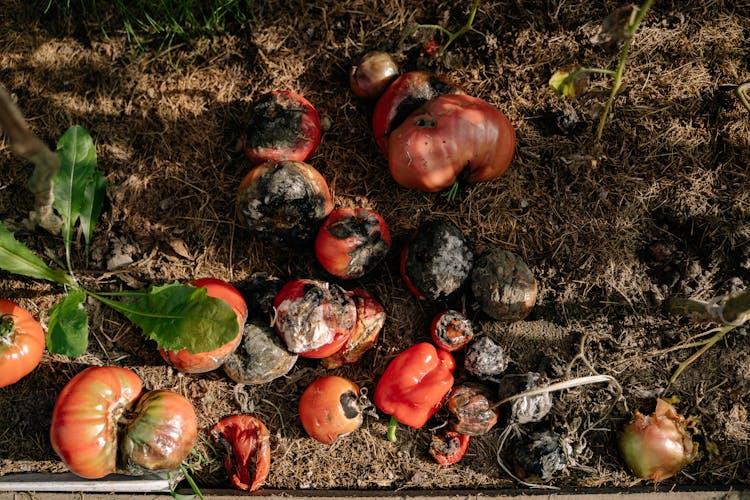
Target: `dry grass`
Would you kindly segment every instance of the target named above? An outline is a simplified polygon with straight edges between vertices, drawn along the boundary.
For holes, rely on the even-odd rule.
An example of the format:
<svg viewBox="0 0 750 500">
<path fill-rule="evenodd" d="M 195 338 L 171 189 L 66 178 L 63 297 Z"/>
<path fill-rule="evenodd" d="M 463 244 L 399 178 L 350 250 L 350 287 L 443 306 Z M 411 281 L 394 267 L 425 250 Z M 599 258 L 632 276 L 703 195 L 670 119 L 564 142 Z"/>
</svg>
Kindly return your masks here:
<svg viewBox="0 0 750 500">
<path fill-rule="evenodd" d="M 586 356 L 597 371 L 615 376 L 624 388 L 625 400 L 599 430 L 587 434 L 588 447 L 575 456 L 579 464 L 553 481 L 560 487 L 628 486 L 634 483 L 611 446 L 617 430 L 633 409 L 649 410 L 674 368 L 690 351 L 651 355 L 705 329 L 663 313 L 664 301 L 677 296 L 709 297 L 746 287 L 750 281 L 750 199 L 748 194 L 750 117 L 724 85 L 750 80 L 749 19 L 740 2 L 657 2 L 634 43 L 623 89 L 599 144 L 593 136 L 610 81 L 594 78 L 592 92 L 574 102 L 560 100 L 546 86 L 555 67 L 573 63 L 612 68 L 618 51 L 589 43 L 601 19 L 621 2 L 481 2 L 473 30 L 453 44 L 444 60 L 425 57 L 420 46 L 433 35 L 422 30 L 397 48 L 402 33 L 416 22 L 439 22 L 453 29 L 463 24 L 469 6 L 437 1 L 257 2 L 258 25 L 159 54 L 150 49 L 136 54 L 120 33 L 109 31 L 109 38 L 78 20 L 38 16 L 18 0 L 0 12 L 0 82 L 15 94 L 36 133 L 51 143 L 71 124 L 82 124 L 92 133 L 110 189 L 86 278 L 99 288 L 138 286 L 211 275 L 240 284 L 257 270 L 283 277 L 325 277 L 310 249 L 268 248 L 250 238 L 235 218 L 234 192 L 250 165 L 236 149 L 251 100 L 270 89 L 287 88 L 305 95 L 331 124 L 311 162 L 327 179 L 337 206 L 365 206 L 379 210 L 394 232 L 394 251 L 376 272 L 344 287 L 363 287 L 380 297 L 389 316 L 379 345 L 358 364 L 335 371 L 372 390 L 387 361 L 408 344 L 426 339 L 427 322 L 441 305 L 416 302 L 398 275 L 398 250 L 422 216 L 441 214 L 458 224 L 478 251 L 497 246 L 522 254 L 540 283 L 539 302 L 526 323 L 510 326 L 489 321 L 466 304 L 479 330 L 496 337 L 511 350 L 515 372 L 566 365 L 578 351 L 579 337 L 587 335 Z M 455 202 L 395 185 L 369 131 L 372 106 L 348 92 L 347 71 L 363 53 L 374 48 L 393 51 L 403 70 L 428 69 L 447 74 L 472 94 L 494 103 L 509 116 L 518 134 L 517 154 L 508 173 L 496 181 L 462 188 Z M 369 418 L 361 430 L 327 448 L 307 438 L 296 418 L 296 397 L 316 377 L 329 373 L 312 360 L 301 360 L 290 375 L 265 386 L 244 388 L 255 413 L 271 428 L 273 457 L 269 488 L 435 489 L 502 488 L 514 485 L 495 463 L 499 429 L 473 441 L 468 455 L 457 467 L 439 468 L 426 452 L 430 431 L 401 430 L 398 445 L 384 440 L 386 421 Z M 177 389 L 196 403 L 204 436 L 212 421 L 241 409 L 229 380 L 221 372 L 187 377 L 166 368 L 157 353 L 122 317 L 91 304 L 93 332 L 89 355 L 77 361 L 46 355 L 39 369 L 21 383 L 0 391 L 0 416 L 15 431 L 0 432 L 0 473 L 62 470 L 48 444 L 47 427 L 55 394 L 69 377 L 87 364 L 113 363 L 135 367 L 150 386 Z M 684 474 L 662 485 L 744 483 L 750 478 L 747 416 L 750 392 L 748 331 L 740 330 L 689 369 L 673 389 L 683 412 L 701 417 L 701 439 L 718 444 L 721 456 L 706 454 Z M 0 146 L 0 220 L 19 228 L 18 237 L 40 253 L 60 253 L 60 243 L 48 235 L 19 229 L 32 201 L 24 189 L 31 167 Z M 539 425 L 576 437 L 604 411 L 609 396 L 604 388 L 584 388 L 557 396 L 554 414 Z M 0 296 L 19 300 L 41 319 L 63 290 L 0 274 Z M 223 486 L 225 478 L 213 452 L 203 439 L 194 460 L 202 485 Z M 103 271 L 115 244 L 127 249 L 134 263 L 114 272 Z M 667 241 L 675 250 L 669 262 L 657 262 L 646 249 L 654 241 Z M 571 374 L 584 375 L 591 371 L 578 363 Z"/>
</svg>

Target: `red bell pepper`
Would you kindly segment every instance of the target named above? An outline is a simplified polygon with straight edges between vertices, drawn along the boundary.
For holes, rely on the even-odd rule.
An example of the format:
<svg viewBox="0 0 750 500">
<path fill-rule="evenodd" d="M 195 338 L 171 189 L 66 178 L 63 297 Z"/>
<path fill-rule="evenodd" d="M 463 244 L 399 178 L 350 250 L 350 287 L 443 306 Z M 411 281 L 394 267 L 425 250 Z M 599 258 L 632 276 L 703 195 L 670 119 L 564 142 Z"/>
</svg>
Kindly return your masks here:
<svg viewBox="0 0 750 500">
<path fill-rule="evenodd" d="M 395 438 L 391 433 L 396 429 L 394 420 L 414 428 L 420 428 L 437 412 L 452 387 L 454 380 L 455 360 L 449 352 L 437 349 L 431 344 L 423 342 L 406 349 L 394 358 L 383 373 L 375 389 L 374 402 L 377 408 L 392 417 L 389 432 L 389 438 L 392 442 Z"/>
</svg>

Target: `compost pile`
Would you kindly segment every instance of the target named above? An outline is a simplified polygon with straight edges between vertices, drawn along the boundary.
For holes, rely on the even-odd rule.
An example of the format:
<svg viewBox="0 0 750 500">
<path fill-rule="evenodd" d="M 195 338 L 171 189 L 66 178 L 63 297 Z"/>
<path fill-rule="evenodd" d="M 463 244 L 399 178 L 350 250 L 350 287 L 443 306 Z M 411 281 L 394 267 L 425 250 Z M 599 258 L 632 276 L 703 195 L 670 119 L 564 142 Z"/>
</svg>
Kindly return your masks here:
<svg viewBox="0 0 750 500">
<path fill-rule="evenodd" d="M 617 451 L 618 435 L 636 410 L 651 414 L 658 398 L 666 395 L 688 421 L 698 455 L 683 471 L 659 483 L 660 487 L 750 484 L 750 334 L 739 325 L 689 365 L 673 384 L 668 383 L 678 365 L 699 349 L 685 346 L 716 325 L 668 311 L 670 299 L 712 300 L 750 287 L 750 116 L 732 89 L 750 78 L 750 18 L 746 2 L 655 2 L 634 38 L 623 82 L 599 141 L 595 132 L 612 83 L 605 75 L 589 74 L 589 89 L 575 100 L 558 96 L 547 83 L 557 70 L 573 65 L 614 69 L 622 43 L 595 43 L 603 20 L 621 6 L 619 2 L 480 2 L 471 29 L 440 51 L 447 37 L 432 29 L 411 30 L 418 22 L 456 29 L 466 22 L 470 5 L 450 2 L 385 1 L 255 2 L 255 23 L 233 26 L 224 34 L 177 43 L 166 51 L 156 43 L 134 47 L 115 18 L 93 23 L 84 17 L 10 0 L 0 12 L 0 81 L 14 96 L 34 132 L 51 146 L 74 123 L 86 128 L 95 141 L 99 167 L 108 181 L 107 196 L 87 256 L 82 245 L 73 247 L 76 276 L 89 289 L 120 291 L 211 277 L 247 291 L 260 274 L 282 280 L 324 280 L 348 290 L 363 289 L 382 305 L 386 318 L 377 341 L 358 361 L 334 367 L 302 355 L 285 375 L 262 384 L 237 384 L 222 370 L 188 374 L 168 366 L 154 343 L 120 313 L 87 299 L 91 331 L 87 353 L 74 358 L 46 352 L 34 372 L 0 391 L 0 474 L 67 471 L 52 448 L 49 431 L 56 398 L 67 382 L 87 367 L 111 365 L 132 369 L 149 389 L 177 392 L 194 405 L 199 439 L 186 462 L 200 487 L 223 488 L 231 484 L 209 430 L 224 417 L 244 412 L 263 422 L 270 435 L 271 464 L 265 489 L 489 489 L 523 487 L 507 471 L 531 483 L 567 488 L 632 486 L 639 483 Z M 520 423 L 510 404 L 500 405 L 497 425 L 471 439 L 464 458 L 452 465 L 438 465 L 429 454 L 430 444 L 446 409 L 420 429 L 400 426 L 395 443 L 387 440 L 388 414 L 365 411 L 361 427 L 328 445 L 309 437 L 298 417 L 298 401 L 311 382 L 328 375 L 344 376 L 372 394 L 381 375 L 397 354 L 418 343 L 431 342 L 430 323 L 447 306 L 464 312 L 478 337 L 491 339 L 506 355 L 506 374 L 537 374 L 543 384 L 576 377 L 607 376 L 618 384 L 586 384 L 551 393 L 545 414 Z M 387 222 L 392 243 L 385 257 L 363 275 L 345 280 L 331 275 L 317 259 L 314 247 L 259 237 L 236 211 L 237 188 L 253 166 L 242 147 L 254 102 L 278 89 L 303 95 L 319 113 L 323 131 L 319 146 L 307 160 L 326 180 L 333 208 L 369 208 Z M 351 92 L 348 72 L 369 50 L 389 52 L 402 73 L 419 70 L 438 74 L 505 114 L 515 129 L 516 149 L 508 170 L 496 179 L 460 185 L 453 198 L 396 183 L 371 127 L 375 103 Z M 400 254 L 422 222 L 436 217 L 454 225 L 475 257 L 494 249 L 509 252 L 526 265 L 537 286 L 534 305 L 508 321 L 491 316 L 466 289 L 447 297 L 419 299 L 401 276 Z M 59 237 L 22 224 L 35 202 L 26 185 L 33 166 L 0 143 L 0 221 L 48 264 L 66 259 Z M 0 271 L 0 297 L 16 301 L 44 324 L 64 288 Z M 270 315 L 250 302 L 249 316 L 270 325 Z"/>
</svg>

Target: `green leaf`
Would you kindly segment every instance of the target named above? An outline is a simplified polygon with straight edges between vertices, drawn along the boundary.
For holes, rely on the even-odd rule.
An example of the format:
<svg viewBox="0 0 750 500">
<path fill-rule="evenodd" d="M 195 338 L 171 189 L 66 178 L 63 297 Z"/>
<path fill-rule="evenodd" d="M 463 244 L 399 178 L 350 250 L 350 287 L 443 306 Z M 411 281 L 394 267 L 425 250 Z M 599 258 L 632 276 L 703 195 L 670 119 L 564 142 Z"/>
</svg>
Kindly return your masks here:
<svg viewBox="0 0 750 500">
<path fill-rule="evenodd" d="M 22 243 L 16 240 L 12 232 L 4 225 L 0 222 L 0 268 L 11 273 L 33 278 L 46 280 L 62 284 L 73 285 L 75 282 L 73 278 L 60 270 L 56 270 L 51 268 Z"/>
<path fill-rule="evenodd" d="M 61 232 L 64 242 L 69 270 L 70 270 L 70 250 L 75 225 L 79 220 L 87 247 L 90 242 L 93 230 L 102 209 L 107 182 L 102 173 L 96 169 L 97 161 L 95 148 L 92 138 L 84 128 L 74 125 L 68 129 L 58 142 L 57 149 L 61 164 L 53 181 L 54 199 L 53 207 L 60 214 L 62 221 L 62 228 Z"/>
<path fill-rule="evenodd" d="M 50 352 L 61 354 L 71 357 L 76 357 L 85 353 L 88 345 L 88 334 L 89 330 L 88 317 L 83 305 L 86 295 L 84 291 L 78 288 L 71 288 L 66 297 L 48 311 L 50 315 L 46 340 L 47 347 Z"/>
<path fill-rule="evenodd" d="M 174 351 L 186 349 L 191 353 L 207 352 L 215 349 L 229 342 L 239 334 L 239 326 L 235 312 L 225 301 L 208 296 L 206 289 L 176 283 L 152 287 L 145 295 L 133 302 L 123 302 L 113 301 L 94 295 L 100 300 L 124 315 L 143 330 L 144 335 L 148 338 L 156 341 L 159 348 Z"/>
<path fill-rule="evenodd" d="M 583 94 L 588 89 L 588 79 L 587 70 L 582 70 L 576 67 L 562 68 L 556 71 L 551 77 L 549 81 L 550 87 L 555 91 L 558 96 L 563 96 L 571 98 L 575 98 Z"/>
</svg>

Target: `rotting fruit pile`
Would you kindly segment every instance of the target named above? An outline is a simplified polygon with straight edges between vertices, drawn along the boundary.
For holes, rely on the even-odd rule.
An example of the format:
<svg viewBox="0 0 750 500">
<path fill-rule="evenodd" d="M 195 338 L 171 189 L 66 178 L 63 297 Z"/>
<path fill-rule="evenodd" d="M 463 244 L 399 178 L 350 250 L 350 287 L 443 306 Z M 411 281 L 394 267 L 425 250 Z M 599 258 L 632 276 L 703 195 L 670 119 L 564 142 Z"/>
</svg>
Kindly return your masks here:
<svg viewBox="0 0 750 500">
<path fill-rule="evenodd" d="M 458 463 L 471 445 L 471 437 L 485 433 L 501 422 L 500 406 L 512 403 L 507 429 L 541 420 L 552 408 L 550 393 L 563 388 L 606 380 L 565 381 L 547 385 L 537 373 L 507 375 L 504 349 L 485 336 L 475 336 L 472 323 L 460 310 L 448 308 L 436 315 L 428 329 L 432 342 L 420 342 L 399 352 L 380 376 L 372 397 L 354 381 L 333 374 L 311 382 L 298 401 L 300 423 L 310 437 L 328 445 L 366 424 L 366 416 L 376 411 L 391 417 L 387 439 L 397 441 L 397 424 L 421 429 L 443 409 L 446 420 L 437 423 L 428 452 L 439 465 Z M 238 217 L 250 232 L 267 245 L 312 246 L 322 267 L 335 279 L 350 280 L 376 270 L 393 247 L 387 222 L 369 207 L 334 208 L 327 180 L 307 161 L 317 148 L 322 136 L 319 114 L 307 99 L 290 91 L 275 91 L 256 99 L 243 139 L 244 152 L 254 166 L 241 182 L 236 199 Z M 232 334 L 210 347 L 176 343 L 180 348 L 160 347 L 162 359 L 183 373 L 203 373 L 221 368 L 237 384 L 264 384 L 290 372 L 299 357 L 314 359 L 330 369 L 357 362 L 375 344 L 387 319 L 383 306 L 369 290 L 348 290 L 332 282 L 305 277 L 285 281 L 273 276 L 258 275 L 244 295 L 230 284 L 214 278 L 197 279 L 184 286 L 225 304 L 234 313 Z M 515 150 L 515 132 L 508 118 L 496 107 L 465 92 L 441 76 L 421 70 L 401 74 L 387 53 L 368 53 L 351 73 L 351 90 L 360 98 L 376 100 L 372 124 L 374 136 L 396 183 L 427 192 L 458 189 L 459 184 L 495 180 L 509 168 Z M 50 432 L 52 447 L 71 471 L 85 478 L 100 478 L 112 472 L 172 471 L 179 467 L 197 440 L 196 412 L 184 396 L 165 390 L 144 391 L 137 375 L 126 368 L 111 366 L 88 368 L 71 379 L 56 399 Z M 492 319 L 510 322 L 523 320 L 536 304 L 537 282 L 520 255 L 494 248 L 475 255 L 472 244 L 451 221 L 437 217 L 423 221 L 400 251 L 400 275 L 415 299 L 447 305 L 467 289 L 480 310 Z M 696 457 L 685 419 L 667 401 L 659 399 L 650 417 L 636 411 L 619 441 L 625 463 L 638 477 L 658 481 L 672 476 Z M 267 426 L 252 415 L 230 415 L 211 428 L 211 440 L 223 457 L 233 487 L 253 491 L 262 487 L 269 472 L 272 454 Z M 33 370 L 42 355 L 44 335 L 41 325 L 14 303 L 0 300 L 0 388 L 15 383 Z M 538 433 L 526 445 L 533 460 L 519 459 L 510 475 L 525 485 L 548 481 L 566 466 L 569 453 L 553 433 Z M 272 321 L 248 320 L 248 300 Z"/>
</svg>

